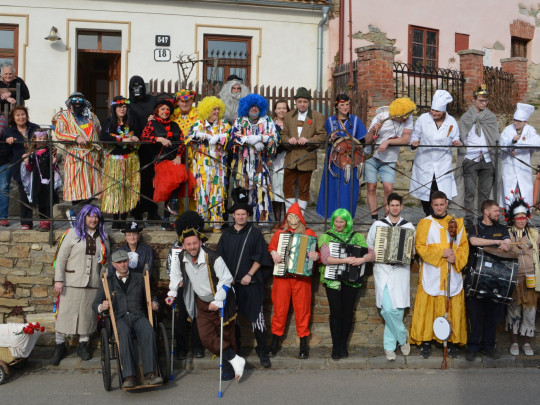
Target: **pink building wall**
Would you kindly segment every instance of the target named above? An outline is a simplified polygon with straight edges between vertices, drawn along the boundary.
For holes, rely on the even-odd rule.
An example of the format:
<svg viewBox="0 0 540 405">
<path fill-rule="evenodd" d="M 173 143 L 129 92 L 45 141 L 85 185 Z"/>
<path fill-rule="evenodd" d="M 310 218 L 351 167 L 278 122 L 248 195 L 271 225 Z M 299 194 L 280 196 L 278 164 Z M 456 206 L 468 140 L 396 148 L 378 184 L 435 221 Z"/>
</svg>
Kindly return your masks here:
<svg viewBox="0 0 540 405">
<path fill-rule="evenodd" d="M 435 2 L 429 2 L 425 0 L 379 0 L 375 2 L 367 2 L 363 0 L 352 0 L 353 35 L 360 31 L 364 34 L 368 33 L 370 25 L 377 28 L 389 38 L 397 40 L 394 45 L 398 51 L 394 61 L 407 63 L 409 55 L 408 44 L 409 39 L 408 28 L 412 25 L 439 30 L 439 48 L 438 67 L 443 68 L 459 69 L 459 58 L 455 50 L 455 33 L 469 34 L 469 49 L 488 50 L 484 64 L 492 66 L 500 66 L 500 59 L 511 57 L 511 42 L 510 25 L 515 20 L 520 20 L 535 26 L 540 24 L 539 2 L 526 2 L 514 0 L 442 0 Z M 329 23 L 328 69 L 331 68 L 339 48 L 339 19 L 336 15 Z M 535 28 L 535 37 L 529 43 L 527 49 L 528 63 L 540 64 L 540 28 Z M 344 55 L 344 63 L 349 61 L 349 45 L 348 0 L 345 0 Z M 359 47 L 373 44 L 373 42 L 361 39 L 353 39 L 353 58 L 357 58 L 354 49 Z M 505 50 L 493 49 L 496 42 L 500 43 Z M 523 15 L 530 10 L 537 16 Z"/>
</svg>

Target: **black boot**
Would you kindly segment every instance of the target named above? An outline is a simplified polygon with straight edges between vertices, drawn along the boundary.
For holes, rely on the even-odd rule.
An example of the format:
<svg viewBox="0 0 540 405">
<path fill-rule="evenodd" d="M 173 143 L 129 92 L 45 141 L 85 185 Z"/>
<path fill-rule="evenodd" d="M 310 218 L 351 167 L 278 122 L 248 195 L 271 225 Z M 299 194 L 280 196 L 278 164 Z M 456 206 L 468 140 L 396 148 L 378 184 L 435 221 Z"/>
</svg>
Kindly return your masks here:
<svg viewBox="0 0 540 405">
<path fill-rule="evenodd" d="M 279 351 L 279 341 L 280 337 L 274 334 L 272 336 L 272 342 L 268 351 L 268 356 L 270 357 L 274 357 L 276 356 L 278 351 Z"/>
<path fill-rule="evenodd" d="M 341 357 L 341 353 L 340 349 L 341 345 L 341 330 L 342 332 L 341 323 L 341 318 L 330 317 L 330 329 L 332 340 L 332 344 L 333 344 L 331 356 L 333 360 L 339 360 Z"/>
<path fill-rule="evenodd" d="M 77 350 L 77 354 L 82 360 L 86 361 L 91 359 L 92 358 L 92 354 L 90 350 L 90 347 L 89 342 L 79 342 Z"/>
<path fill-rule="evenodd" d="M 266 343 L 267 339 L 265 331 L 261 331 L 260 329 L 256 328 L 254 332 L 255 337 L 257 342 L 256 351 L 259 357 L 261 365 L 266 368 L 271 367 L 271 362 L 268 356 L 267 351 L 267 347 Z"/>
<path fill-rule="evenodd" d="M 300 342 L 299 359 L 308 359 L 309 357 L 309 349 L 307 341 L 307 337 L 302 337 L 301 339 L 300 337 Z"/>
<path fill-rule="evenodd" d="M 67 352 L 67 349 L 64 342 L 60 344 L 56 344 L 54 353 L 50 361 L 50 365 L 58 366 L 62 358 L 64 358 Z"/>
<path fill-rule="evenodd" d="M 346 358 L 349 357 L 349 353 L 347 348 L 347 344 L 346 342 L 342 342 L 340 346 L 340 355 L 342 358 Z"/>
</svg>

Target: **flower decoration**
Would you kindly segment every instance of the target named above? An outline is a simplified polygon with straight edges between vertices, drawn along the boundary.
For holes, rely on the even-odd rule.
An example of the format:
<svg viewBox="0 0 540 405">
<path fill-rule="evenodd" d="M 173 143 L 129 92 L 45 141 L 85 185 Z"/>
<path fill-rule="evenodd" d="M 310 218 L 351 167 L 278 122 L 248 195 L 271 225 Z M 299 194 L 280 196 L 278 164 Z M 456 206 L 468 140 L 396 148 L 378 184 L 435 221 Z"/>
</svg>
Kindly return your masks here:
<svg viewBox="0 0 540 405">
<path fill-rule="evenodd" d="M 40 322 L 38 322 L 34 324 L 30 323 L 23 328 L 22 331 L 15 333 L 15 335 L 19 335 L 26 334 L 32 335 L 37 332 L 41 332 L 41 333 L 45 331 L 45 328 L 38 323 Z"/>
<path fill-rule="evenodd" d="M 312 125 L 312 120 L 308 120 L 307 124 L 308 122 L 308 125 Z"/>
</svg>

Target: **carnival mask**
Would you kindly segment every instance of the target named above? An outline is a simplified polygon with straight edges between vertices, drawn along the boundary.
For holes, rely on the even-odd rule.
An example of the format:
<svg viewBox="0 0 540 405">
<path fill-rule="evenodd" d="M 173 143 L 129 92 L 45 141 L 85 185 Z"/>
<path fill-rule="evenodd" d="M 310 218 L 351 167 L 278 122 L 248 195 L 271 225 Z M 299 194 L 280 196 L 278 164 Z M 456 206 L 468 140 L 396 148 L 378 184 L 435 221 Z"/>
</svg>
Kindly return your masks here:
<svg viewBox="0 0 540 405">
<path fill-rule="evenodd" d="M 84 99 L 82 98 L 73 98 L 71 99 L 72 103 L 73 104 L 71 104 L 73 112 L 77 115 L 83 114 L 82 113 L 84 109 Z"/>
<path fill-rule="evenodd" d="M 142 85 L 138 83 L 134 83 L 133 87 L 132 88 L 133 95 L 136 97 L 142 97 L 143 95 L 143 85 Z"/>
<path fill-rule="evenodd" d="M 300 224 L 300 220 L 298 215 L 291 213 L 287 215 L 287 221 L 290 228 L 294 230 L 298 228 Z"/>
</svg>

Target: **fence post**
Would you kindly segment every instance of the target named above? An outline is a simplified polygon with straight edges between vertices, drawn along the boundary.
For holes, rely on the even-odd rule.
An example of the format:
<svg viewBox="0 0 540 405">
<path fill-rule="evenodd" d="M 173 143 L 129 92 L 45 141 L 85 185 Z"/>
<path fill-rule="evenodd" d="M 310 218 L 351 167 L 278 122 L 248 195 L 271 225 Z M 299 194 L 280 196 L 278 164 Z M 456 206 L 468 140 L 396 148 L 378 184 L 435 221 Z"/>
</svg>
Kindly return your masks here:
<svg viewBox="0 0 540 405">
<path fill-rule="evenodd" d="M 370 107 L 368 111 L 368 119 L 372 118 L 376 115 L 375 111 L 380 107 L 389 105 L 394 100 L 393 77 L 393 68 L 395 47 L 378 45 L 363 46 L 365 47 L 356 48 L 357 58 L 357 91 L 367 91 L 368 95 L 368 104 Z"/>
<path fill-rule="evenodd" d="M 514 57 L 510 58 L 501 59 L 501 69 L 505 72 L 510 73 L 514 76 L 513 97 L 512 102 L 515 104 L 519 102 L 526 102 L 527 100 L 528 85 L 527 66 L 528 59 L 520 57 Z"/>
<path fill-rule="evenodd" d="M 466 106 L 470 107 L 473 102 L 472 94 L 477 87 L 484 83 L 484 73 L 483 58 L 485 54 L 483 51 L 471 49 L 459 51 L 457 53 L 460 57 L 460 70 L 464 72 L 465 83 L 464 86 L 464 95 Z"/>
</svg>

